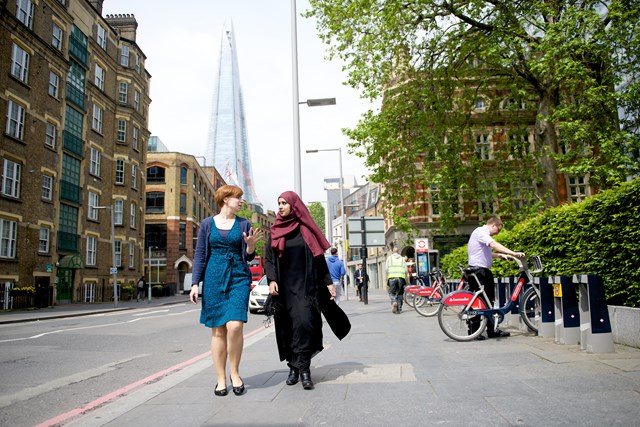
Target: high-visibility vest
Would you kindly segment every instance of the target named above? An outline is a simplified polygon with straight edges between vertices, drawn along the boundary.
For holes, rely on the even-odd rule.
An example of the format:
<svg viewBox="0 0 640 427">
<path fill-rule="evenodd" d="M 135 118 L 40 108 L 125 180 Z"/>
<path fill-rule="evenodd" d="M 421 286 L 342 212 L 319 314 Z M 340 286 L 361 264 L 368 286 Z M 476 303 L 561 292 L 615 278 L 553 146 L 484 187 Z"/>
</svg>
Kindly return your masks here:
<svg viewBox="0 0 640 427">
<path fill-rule="evenodd" d="M 387 278 L 406 278 L 406 270 L 405 263 L 404 259 L 400 256 L 396 257 L 394 256 L 390 256 L 387 261 Z"/>
</svg>

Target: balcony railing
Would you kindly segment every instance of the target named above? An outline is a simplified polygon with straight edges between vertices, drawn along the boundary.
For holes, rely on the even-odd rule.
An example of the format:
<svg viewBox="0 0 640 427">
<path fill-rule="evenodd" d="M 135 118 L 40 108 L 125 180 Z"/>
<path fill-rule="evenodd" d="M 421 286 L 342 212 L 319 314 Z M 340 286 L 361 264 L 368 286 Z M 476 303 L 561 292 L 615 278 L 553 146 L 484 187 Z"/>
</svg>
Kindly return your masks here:
<svg viewBox="0 0 640 427">
<path fill-rule="evenodd" d="M 60 196 L 62 200 L 64 200 L 79 204 L 81 203 L 81 187 L 74 183 L 64 180 L 60 180 Z"/>
<path fill-rule="evenodd" d="M 83 111 L 85 110 L 85 95 L 83 91 L 70 84 L 67 84 L 66 93 L 66 99 L 72 102 Z"/>
<path fill-rule="evenodd" d="M 63 148 L 76 155 L 82 157 L 83 153 L 83 141 L 81 137 L 73 134 L 66 129 L 63 133 Z"/>
<path fill-rule="evenodd" d="M 75 233 L 71 233 L 62 231 L 58 231 L 58 250 L 66 251 L 70 251 L 77 252 L 78 249 L 79 235 Z"/>
</svg>

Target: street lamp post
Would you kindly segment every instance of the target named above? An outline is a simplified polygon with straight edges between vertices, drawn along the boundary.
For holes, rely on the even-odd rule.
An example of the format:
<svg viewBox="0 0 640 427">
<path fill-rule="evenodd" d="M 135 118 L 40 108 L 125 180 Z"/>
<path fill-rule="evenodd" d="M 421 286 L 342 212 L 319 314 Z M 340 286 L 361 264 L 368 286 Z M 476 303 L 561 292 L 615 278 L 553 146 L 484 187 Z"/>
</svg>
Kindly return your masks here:
<svg viewBox="0 0 640 427">
<path fill-rule="evenodd" d="M 340 202 L 341 213 L 342 235 L 342 242 L 343 260 L 346 269 L 347 257 L 347 251 L 346 246 L 347 242 L 346 227 L 345 215 L 344 192 L 343 183 L 344 185 L 343 173 L 342 158 L 342 154 L 341 147 L 337 148 L 331 149 L 318 149 L 306 150 L 306 153 L 315 153 L 327 151 L 338 151 L 339 155 L 339 171 L 340 175 L 339 180 Z M 348 286 L 345 286 L 345 299 L 348 300 Z"/>
<path fill-rule="evenodd" d="M 311 99 L 301 102 L 299 100 L 298 65 L 297 40 L 297 23 L 296 0 L 291 0 L 291 37 L 292 71 L 292 85 L 293 107 L 293 130 L 294 144 L 293 148 L 294 162 L 294 189 L 301 199 L 302 197 L 301 156 L 300 149 L 300 130 L 299 105 L 305 103 L 311 107 L 315 106 L 336 105 L 336 98 Z"/>
<path fill-rule="evenodd" d="M 113 279 L 114 305 L 114 307 L 118 307 L 117 277 L 116 254 L 115 229 L 114 208 L 111 204 L 110 206 L 97 206 L 93 209 L 106 209 L 110 210 L 111 218 L 111 232 L 112 254 L 112 263 L 111 272 Z"/>
<path fill-rule="evenodd" d="M 158 247 L 155 247 L 149 246 L 148 251 L 149 249 L 149 271 L 148 292 L 148 303 L 151 303 L 152 295 L 151 279 L 152 265 L 151 261 L 152 253 L 151 254 L 152 249 L 156 249 Z"/>
</svg>

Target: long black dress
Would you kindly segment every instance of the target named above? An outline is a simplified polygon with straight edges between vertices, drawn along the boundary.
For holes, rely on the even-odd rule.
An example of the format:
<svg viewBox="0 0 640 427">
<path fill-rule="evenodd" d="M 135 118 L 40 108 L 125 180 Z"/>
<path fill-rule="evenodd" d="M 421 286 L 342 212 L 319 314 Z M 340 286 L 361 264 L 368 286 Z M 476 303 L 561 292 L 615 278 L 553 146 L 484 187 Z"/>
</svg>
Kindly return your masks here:
<svg viewBox="0 0 640 427">
<path fill-rule="evenodd" d="M 349 320 L 342 310 L 331 300 L 327 285 L 332 283 L 324 255 L 314 258 L 298 229 L 285 237 L 285 249 L 282 257 L 278 257 L 268 240 L 266 247 L 265 266 L 268 282 L 275 281 L 279 284 L 279 296 L 275 299 L 285 308 L 278 311 L 275 316 L 276 338 L 281 362 L 286 360 L 289 366 L 304 371 L 309 370 L 311 358 L 323 349 L 322 319 L 321 310 L 336 335 L 341 340 L 350 330 Z"/>
</svg>

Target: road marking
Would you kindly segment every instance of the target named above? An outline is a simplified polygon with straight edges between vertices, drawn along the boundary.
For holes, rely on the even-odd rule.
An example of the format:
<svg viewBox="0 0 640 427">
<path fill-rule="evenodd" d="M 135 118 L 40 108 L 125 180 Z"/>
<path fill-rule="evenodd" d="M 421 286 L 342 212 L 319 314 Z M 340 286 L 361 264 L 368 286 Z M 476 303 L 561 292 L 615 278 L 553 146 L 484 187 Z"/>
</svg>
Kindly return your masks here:
<svg viewBox="0 0 640 427">
<path fill-rule="evenodd" d="M 131 315 L 134 316 L 145 316 L 150 314 L 163 313 L 169 312 L 168 308 L 167 310 L 159 310 L 147 312 L 142 313 L 138 313 Z"/>
<path fill-rule="evenodd" d="M 0 396 L 0 408 L 5 407 L 17 402 L 27 400 L 35 397 L 41 394 L 61 388 L 70 384 L 82 381 L 105 374 L 106 373 L 117 369 L 118 365 L 126 363 L 139 358 L 149 356 L 146 354 L 142 354 L 98 367 L 64 377 L 56 379 L 40 385 L 24 389 L 12 395 Z"/>
<path fill-rule="evenodd" d="M 210 352 L 205 352 L 186 361 L 175 365 L 114 391 L 93 401 L 82 407 L 74 409 L 38 424 L 34 427 L 52 427 L 93 410 L 103 405 L 107 405 L 100 410 L 99 416 L 92 414 L 93 418 L 86 416 L 71 423 L 78 423 L 84 426 L 101 426 L 115 419 L 119 416 L 151 399 L 210 366 L 210 362 L 202 360 L 210 356 Z M 249 347 L 269 334 L 274 332 L 274 328 L 260 327 L 244 335 L 245 343 L 244 348 Z M 137 388 L 145 385 L 149 386 L 127 396 L 126 399 L 120 399 L 127 393 Z M 169 375 L 175 373 L 177 375 Z"/>
</svg>

